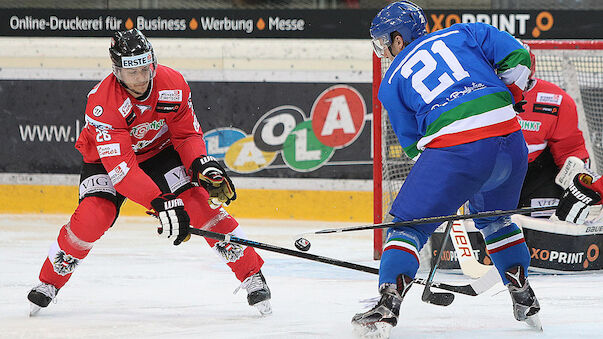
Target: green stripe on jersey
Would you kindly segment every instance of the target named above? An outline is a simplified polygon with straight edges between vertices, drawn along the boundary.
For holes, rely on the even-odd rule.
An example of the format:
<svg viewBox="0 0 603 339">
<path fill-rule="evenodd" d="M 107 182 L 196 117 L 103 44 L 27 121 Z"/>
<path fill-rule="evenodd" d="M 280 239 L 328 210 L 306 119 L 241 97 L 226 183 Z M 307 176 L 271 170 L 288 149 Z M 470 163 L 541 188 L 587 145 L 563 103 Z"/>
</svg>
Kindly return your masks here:
<svg viewBox="0 0 603 339">
<path fill-rule="evenodd" d="M 435 121 L 428 125 L 425 136 L 428 136 L 436 133 L 445 127 L 459 120 L 469 117 L 474 116 L 507 106 L 513 102 L 510 94 L 507 90 L 495 93 L 489 94 L 461 104 L 454 108 L 441 114 Z"/>
<path fill-rule="evenodd" d="M 414 159 L 420 152 L 417 147 L 418 142 L 414 142 L 413 144 L 407 147 L 403 148 L 405 153 L 410 159 Z"/>
</svg>

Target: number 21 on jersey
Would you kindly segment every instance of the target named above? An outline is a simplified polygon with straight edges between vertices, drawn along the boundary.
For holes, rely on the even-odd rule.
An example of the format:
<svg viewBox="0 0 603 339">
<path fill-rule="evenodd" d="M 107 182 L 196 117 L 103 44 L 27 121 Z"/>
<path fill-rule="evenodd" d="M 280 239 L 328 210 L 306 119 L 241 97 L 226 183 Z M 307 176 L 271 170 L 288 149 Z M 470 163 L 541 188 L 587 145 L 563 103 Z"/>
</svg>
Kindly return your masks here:
<svg viewBox="0 0 603 339">
<path fill-rule="evenodd" d="M 430 51 L 422 49 L 418 51 L 405 62 L 400 71 L 402 76 L 407 79 L 411 77 L 412 88 L 419 93 L 427 105 L 431 103 L 437 96 L 449 87 L 455 82 L 446 71 L 438 78 L 439 84 L 431 90 L 424 84 L 424 80 L 434 72 L 437 68 L 437 60 L 432 56 L 438 53 L 452 71 L 452 77 L 458 81 L 466 77 L 469 77 L 469 73 L 464 69 L 457 58 L 443 41 L 437 40 L 432 45 Z M 424 65 L 414 73 L 412 68 L 420 62 Z"/>
</svg>

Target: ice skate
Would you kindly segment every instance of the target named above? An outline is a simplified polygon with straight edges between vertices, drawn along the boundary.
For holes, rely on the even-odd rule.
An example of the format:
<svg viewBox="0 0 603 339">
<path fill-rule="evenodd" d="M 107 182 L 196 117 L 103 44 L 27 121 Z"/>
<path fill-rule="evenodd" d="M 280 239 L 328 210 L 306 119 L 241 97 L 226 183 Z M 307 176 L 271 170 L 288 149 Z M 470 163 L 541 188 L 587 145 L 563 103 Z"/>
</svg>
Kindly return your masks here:
<svg viewBox="0 0 603 339">
<path fill-rule="evenodd" d="M 519 321 L 523 321 L 535 330 L 542 331 L 542 326 L 538 314 L 540 307 L 537 299 L 525 276 L 524 268 L 521 266 L 517 266 L 509 269 L 505 272 L 505 275 L 510 282 L 507 286 L 509 290 L 513 303 L 514 317 Z"/>
<path fill-rule="evenodd" d="M 52 285 L 44 283 L 40 283 L 30 291 L 27 297 L 30 302 L 30 316 L 34 316 L 43 308 L 47 307 L 50 303 L 56 296 L 58 289 Z"/>
<path fill-rule="evenodd" d="M 271 296 L 271 292 L 261 271 L 260 271 L 255 274 L 245 279 L 240 286 L 236 289 L 234 293 L 235 293 L 241 288 L 245 288 L 247 291 L 247 299 L 250 306 L 254 306 L 259 311 L 262 316 L 268 315 L 272 313 L 272 310 L 270 302 Z"/>
<path fill-rule="evenodd" d="M 357 314 L 353 317 L 352 322 L 356 334 L 361 337 L 366 338 L 384 339 L 389 338 L 391 331 L 398 321 L 400 306 L 404 296 L 412 284 L 412 278 L 404 275 L 400 275 L 397 280 L 397 284 L 383 284 L 380 288 L 381 299 L 373 308 L 366 312 Z"/>
</svg>

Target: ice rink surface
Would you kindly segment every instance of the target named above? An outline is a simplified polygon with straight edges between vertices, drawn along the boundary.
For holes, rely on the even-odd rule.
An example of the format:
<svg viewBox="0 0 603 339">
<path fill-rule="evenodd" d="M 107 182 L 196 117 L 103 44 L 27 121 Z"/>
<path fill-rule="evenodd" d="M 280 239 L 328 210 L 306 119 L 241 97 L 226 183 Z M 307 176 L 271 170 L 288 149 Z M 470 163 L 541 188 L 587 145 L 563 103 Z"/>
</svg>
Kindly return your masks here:
<svg viewBox="0 0 603 339">
<path fill-rule="evenodd" d="M 360 300 L 377 296 L 377 277 L 370 274 L 259 250 L 266 262 L 263 270 L 272 291 L 273 315 L 262 318 L 255 309 L 247 305 L 245 291 L 232 295 L 239 282 L 201 237 L 194 236 L 189 242 L 177 247 L 155 235 L 155 221 L 150 218 L 123 217 L 95 246 L 68 283 L 59 293 L 56 301 L 33 318 L 28 317 L 29 307 L 26 294 L 38 281 L 39 270 L 48 250 L 68 216 L 2 215 L 0 222 L 0 338 L 320 338 L 355 338 L 349 320 L 365 307 Z M 450 307 L 440 307 L 420 302 L 422 286 L 414 286 L 404 300 L 398 325 L 391 333 L 394 338 L 603 338 L 603 274 L 578 275 L 532 275 L 530 280 L 542 307 L 540 314 L 545 333 L 533 332 L 513 318 L 510 297 L 502 282 L 478 297 L 458 295 Z M 372 232 L 362 232 L 323 235 L 309 239 L 312 243 L 311 253 L 377 267 L 372 258 Z M 349 225 L 339 223 L 241 220 L 247 238 L 292 249 L 295 235 L 305 231 Z M 435 280 L 464 284 L 470 280 L 460 275 L 439 272 Z"/>
</svg>

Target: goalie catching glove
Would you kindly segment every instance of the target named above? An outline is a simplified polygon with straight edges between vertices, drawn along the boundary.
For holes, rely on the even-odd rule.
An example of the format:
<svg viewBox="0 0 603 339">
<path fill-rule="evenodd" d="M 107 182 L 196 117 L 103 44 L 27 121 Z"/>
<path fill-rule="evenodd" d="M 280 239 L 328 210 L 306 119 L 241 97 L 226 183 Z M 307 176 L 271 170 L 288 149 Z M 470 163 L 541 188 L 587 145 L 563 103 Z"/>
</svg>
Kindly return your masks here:
<svg viewBox="0 0 603 339">
<path fill-rule="evenodd" d="M 206 189 L 210 196 L 209 205 L 215 208 L 223 204 L 227 206 L 231 203 L 230 202 L 236 199 L 236 193 L 235 188 L 231 180 L 227 175 L 224 169 L 213 156 L 203 156 L 195 159 L 191 164 L 192 180 Z"/>
<path fill-rule="evenodd" d="M 556 209 L 555 214 L 560 220 L 567 221 L 578 224 L 582 224 L 584 223 L 592 205 L 599 203 L 601 199 L 600 195 L 594 190 L 591 187 L 593 180 L 592 176 L 582 173 L 576 175 L 569 186 L 564 192 Z"/>
<path fill-rule="evenodd" d="M 187 212 L 185 211 L 183 201 L 174 194 L 170 193 L 166 194 L 163 194 L 151 201 L 151 205 L 154 211 L 147 211 L 147 214 L 157 217 L 161 224 L 158 228 L 158 232 L 160 236 L 168 238 L 177 237 L 172 244 L 177 245 L 190 239 L 189 227 L 190 223 L 190 219 Z"/>
</svg>

